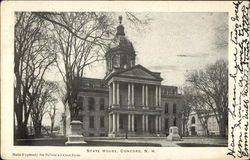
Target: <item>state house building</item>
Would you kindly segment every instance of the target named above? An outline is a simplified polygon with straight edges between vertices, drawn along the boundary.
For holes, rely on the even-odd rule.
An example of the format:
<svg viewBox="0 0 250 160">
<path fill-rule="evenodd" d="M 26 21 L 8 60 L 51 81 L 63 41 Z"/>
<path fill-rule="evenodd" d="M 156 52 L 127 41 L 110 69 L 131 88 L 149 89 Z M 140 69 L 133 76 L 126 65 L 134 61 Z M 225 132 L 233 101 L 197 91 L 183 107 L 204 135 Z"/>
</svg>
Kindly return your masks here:
<svg viewBox="0 0 250 160">
<path fill-rule="evenodd" d="M 80 92 L 78 96 L 79 103 L 81 106 L 80 115 L 82 116 L 83 128 L 83 136 L 107 136 L 116 137 L 128 135 L 129 136 L 166 136 L 170 126 L 178 126 L 180 136 L 182 133 L 182 115 L 181 113 L 183 105 L 182 96 L 178 94 L 177 87 L 161 85 L 162 80 L 163 80 L 159 72 L 154 72 L 149 70 L 145 67 L 136 63 L 136 56 L 133 44 L 129 41 L 125 35 L 124 28 L 120 20 L 120 24 L 117 28 L 116 36 L 110 46 L 110 48 L 105 55 L 106 61 L 106 74 L 103 79 L 83 78 L 78 78 Z"/>
</svg>

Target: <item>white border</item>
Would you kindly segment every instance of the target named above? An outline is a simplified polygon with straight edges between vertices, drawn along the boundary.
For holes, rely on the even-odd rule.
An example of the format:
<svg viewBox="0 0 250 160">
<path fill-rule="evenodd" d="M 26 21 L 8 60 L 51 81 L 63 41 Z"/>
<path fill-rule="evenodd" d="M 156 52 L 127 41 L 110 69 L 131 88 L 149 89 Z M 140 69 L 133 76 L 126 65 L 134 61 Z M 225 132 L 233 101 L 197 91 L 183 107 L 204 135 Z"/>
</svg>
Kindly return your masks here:
<svg viewBox="0 0 250 160">
<path fill-rule="evenodd" d="M 101 148 L 99 147 L 60 147 L 34 146 L 30 147 L 26 146 L 13 146 L 13 83 L 14 76 L 13 72 L 14 60 L 13 54 L 14 20 L 14 12 L 17 11 L 113 11 L 122 12 L 126 11 L 143 12 L 224 12 L 228 12 L 233 13 L 232 2 L 225 1 L 219 2 L 191 2 L 193 1 L 185 2 L 159 2 L 145 1 L 147 2 L 137 1 L 138 2 L 130 1 L 127 2 L 123 1 L 117 1 L 113 2 L 109 1 L 100 1 L 90 2 L 84 1 L 80 2 L 78 1 L 74 2 L 64 1 L 41 1 L 37 2 L 29 1 L 3 1 L 1 4 L 1 69 L 1 143 L 2 145 L 1 150 L 2 158 L 7 159 L 16 159 L 12 155 L 12 153 L 50 153 L 54 154 L 56 153 L 60 154 L 67 153 L 80 154 L 82 157 L 55 157 L 57 158 L 50 157 L 51 159 L 129 159 L 186 159 L 230 159 L 233 157 L 225 155 L 228 152 L 227 147 L 189 147 L 191 148 L 183 147 L 165 147 L 155 148 L 155 153 L 146 154 L 138 153 L 125 153 L 121 154 L 111 153 L 87 153 L 85 149 Z M 15 157 L 19 159 L 34 159 L 34 157 Z M 108 147 L 106 148 L 118 150 L 123 147 Z M 36 157 L 39 159 L 48 159 L 48 157 Z M 135 147 L 138 149 L 143 149 L 143 147 Z M 148 150 L 154 147 L 147 147 Z"/>
</svg>

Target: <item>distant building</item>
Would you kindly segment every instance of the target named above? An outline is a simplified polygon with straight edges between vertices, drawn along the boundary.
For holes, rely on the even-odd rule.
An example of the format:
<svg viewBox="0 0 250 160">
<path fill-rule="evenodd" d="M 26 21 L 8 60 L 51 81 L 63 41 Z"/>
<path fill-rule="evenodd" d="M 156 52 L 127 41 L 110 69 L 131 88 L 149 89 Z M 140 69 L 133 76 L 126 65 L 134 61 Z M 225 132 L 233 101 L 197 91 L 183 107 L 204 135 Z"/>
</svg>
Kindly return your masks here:
<svg viewBox="0 0 250 160">
<path fill-rule="evenodd" d="M 203 128 L 201 123 L 200 120 L 202 117 L 202 115 L 198 116 L 198 114 L 194 111 L 193 110 L 190 114 L 187 125 L 188 133 L 189 136 L 205 136 L 207 135 L 205 129 Z M 209 136 L 210 135 L 220 135 L 219 128 L 219 126 L 216 120 L 216 118 L 214 114 L 212 112 L 209 116 L 207 125 L 208 125 Z"/>
<path fill-rule="evenodd" d="M 103 79 L 83 78 L 77 78 L 80 91 L 78 95 L 78 103 L 81 107 L 80 115 L 82 116 L 83 127 L 83 131 L 84 136 L 110 136 L 112 137 L 129 135 L 130 136 L 166 136 L 170 126 L 177 126 L 179 130 L 179 133 L 182 133 L 182 113 L 183 101 L 182 96 L 178 94 L 177 87 L 171 86 L 161 85 L 162 79 L 159 72 L 153 72 L 141 65 L 136 65 L 135 57 L 136 57 L 135 51 L 132 43 L 127 38 L 124 31 L 124 27 L 121 23 L 117 28 L 117 32 L 113 42 L 110 47 L 105 56 L 106 60 L 106 75 Z M 67 130 L 69 130 L 69 113 L 67 113 Z"/>
</svg>

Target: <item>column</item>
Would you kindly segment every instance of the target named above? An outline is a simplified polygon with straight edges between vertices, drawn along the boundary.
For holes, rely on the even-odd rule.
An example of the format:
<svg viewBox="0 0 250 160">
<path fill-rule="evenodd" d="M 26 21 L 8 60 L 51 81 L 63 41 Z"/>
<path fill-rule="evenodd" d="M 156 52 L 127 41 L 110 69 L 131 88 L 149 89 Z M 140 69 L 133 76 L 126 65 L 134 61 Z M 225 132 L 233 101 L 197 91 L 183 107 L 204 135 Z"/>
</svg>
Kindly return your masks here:
<svg viewBox="0 0 250 160">
<path fill-rule="evenodd" d="M 134 132 L 134 114 L 132 114 L 132 132 Z"/>
<path fill-rule="evenodd" d="M 132 115 L 128 114 L 128 132 L 132 131 L 130 130 L 131 128 L 131 122 L 130 124 L 131 120 L 131 116 Z"/>
<path fill-rule="evenodd" d="M 119 132 L 119 114 L 117 112 L 117 132 Z"/>
<path fill-rule="evenodd" d="M 119 91 L 119 82 L 117 82 L 116 85 L 117 89 L 116 87 L 117 91 L 117 96 L 116 101 L 117 99 L 116 104 L 118 104 L 119 106 L 120 102 Z"/>
<path fill-rule="evenodd" d="M 148 132 L 148 115 L 144 115 L 146 116 L 146 132 Z"/>
<path fill-rule="evenodd" d="M 148 85 L 146 85 L 146 106 L 148 106 Z"/>
<path fill-rule="evenodd" d="M 159 106 L 161 106 L 161 87 L 159 85 L 159 97 L 158 95 L 159 99 Z"/>
<path fill-rule="evenodd" d="M 109 86 L 109 108 L 112 104 L 112 96 L 111 83 Z"/>
<path fill-rule="evenodd" d="M 117 131 L 116 130 L 116 125 L 115 122 L 116 124 L 115 119 L 115 114 L 113 112 L 113 132 Z"/>
<path fill-rule="evenodd" d="M 132 105 L 134 105 L 134 83 L 132 83 Z"/>
<path fill-rule="evenodd" d="M 113 86 L 113 103 L 111 104 L 116 104 L 116 99 L 115 96 L 116 98 L 115 91 L 115 82 L 112 82 Z"/>
<path fill-rule="evenodd" d="M 144 97 L 145 99 L 144 94 L 144 85 L 142 85 L 142 105 L 144 106 L 145 105 L 144 102 L 145 102 Z"/>
<path fill-rule="evenodd" d="M 158 116 L 156 114 L 155 119 L 155 129 L 157 133 L 158 131 Z"/>
<path fill-rule="evenodd" d="M 112 117 L 110 113 L 109 115 L 109 133 L 113 132 L 112 131 Z"/>
<path fill-rule="evenodd" d="M 160 132 L 162 127 L 161 126 L 161 116 L 158 116 L 159 120 L 159 130 Z"/>
<path fill-rule="evenodd" d="M 131 105 L 131 88 L 130 90 L 131 86 L 129 82 L 128 85 L 128 105 Z"/>
<path fill-rule="evenodd" d="M 142 130 L 144 133 L 145 129 L 145 117 L 146 116 L 142 115 Z"/>
<path fill-rule="evenodd" d="M 158 87 L 156 85 L 155 92 L 155 96 L 156 104 L 154 105 L 158 106 Z"/>
</svg>

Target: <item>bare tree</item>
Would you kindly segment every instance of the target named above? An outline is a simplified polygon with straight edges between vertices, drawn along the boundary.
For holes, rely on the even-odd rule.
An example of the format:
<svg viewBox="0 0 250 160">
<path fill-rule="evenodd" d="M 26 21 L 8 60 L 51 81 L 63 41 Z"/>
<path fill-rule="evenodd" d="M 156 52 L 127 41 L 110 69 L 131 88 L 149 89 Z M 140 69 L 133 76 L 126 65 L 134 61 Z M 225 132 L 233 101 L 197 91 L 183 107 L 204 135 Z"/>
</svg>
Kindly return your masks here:
<svg viewBox="0 0 250 160">
<path fill-rule="evenodd" d="M 48 106 L 49 104 L 48 114 L 50 118 L 51 122 L 51 132 L 50 130 L 51 134 L 52 135 L 53 135 L 53 131 L 55 122 L 56 110 L 57 110 L 56 106 L 56 102 L 55 104 L 56 101 L 51 101 L 53 102 L 49 102 Z"/>
<path fill-rule="evenodd" d="M 37 95 L 42 82 L 44 76 L 49 67 L 54 63 L 56 58 L 55 55 L 50 53 L 51 48 L 49 39 L 51 38 L 46 33 L 46 23 L 41 19 L 29 12 L 17 12 L 16 15 L 15 29 L 14 48 L 14 72 L 15 76 L 14 93 L 14 105 L 15 117 L 17 121 L 17 137 L 27 136 L 27 124 L 34 100 Z"/>
<path fill-rule="evenodd" d="M 198 120 L 199 120 L 201 125 L 205 131 L 205 135 L 209 135 L 208 124 L 208 119 L 210 118 L 211 114 L 211 110 L 207 104 L 206 101 L 207 100 L 203 98 L 206 96 L 202 95 L 201 94 L 203 93 L 197 94 L 196 92 L 196 96 L 194 98 L 194 102 L 193 106 L 194 110 L 198 116 Z"/>
<path fill-rule="evenodd" d="M 227 66 L 228 66 L 227 62 L 223 60 L 219 60 L 214 63 L 215 64 L 210 65 L 204 70 L 195 71 L 187 76 L 187 81 L 193 88 L 197 94 L 196 100 L 200 105 L 201 107 L 205 107 L 207 108 L 202 110 L 208 110 L 208 106 L 211 113 L 211 110 L 215 116 L 216 119 L 219 126 L 220 134 L 220 135 L 225 136 L 228 123 L 228 70 Z"/>
<path fill-rule="evenodd" d="M 73 103 L 77 102 L 77 98 L 80 80 L 79 77 L 83 77 L 86 67 L 90 67 L 93 63 L 104 60 L 103 57 L 109 46 L 108 44 L 112 41 L 115 32 L 114 21 L 114 14 L 110 13 L 94 12 L 73 12 L 69 13 L 61 12 L 37 12 L 33 14 L 35 14 L 42 19 L 47 21 L 51 23 L 52 27 L 52 33 L 55 37 L 54 42 L 58 47 L 58 52 L 59 50 L 57 65 L 60 72 L 63 78 L 66 88 L 66 92 L 65 101 L 69 107 L 72 112 Z M 145 22 L 139 19 L 131 13 L 126 13 L 128 19 L 136 25 L 137 27 Z"/>
<path fill-rule="evenodd" d="M 79 86 L 79 77 L 83 77 L 85 67 L 89 66 L 94 63 L 103 59 L 102 52 L 103 54 L 108 41 L 108 37 L 111 33 L 110 26 L 112 26 L 109 22 L 108 18 L 105 14 L 93 13 L 89 12 L 87 13 L 61 13 L 57 15 L 52 15 L 56 22 L 57 21 L 74 30 L 74 33 L 70 32 L 67 28 L 65 28 L 60 25 L 53 23 L 54 34 L 56 38 L 55 42 L 59 47 L 60 54 L 59 56 L 61 61 L 57 61 L 58 68 L 62 76 L 65 83 L 67 89 L 66 97 L 68 105 L 72 111 L 73 104 L 77 99 L 78 90 Z M 63 62 L 63 66 L 60 66 L 60 62 Z M 78 38 L 81 37 L 81 39 Z"/>
<path fill-rule="evenodd" d="M 58 101 L 57 100 L 54 96 L 56 91 L 57 91 L 57 87 L 55 84 L 55 83 L 48 81 L 42 81 L 41 86 L 42 87 L 39 87 L 38 93 L 34 101 L 33 102 L 31 109 L 31 117 L 33 122 L 35 134 L 37 137 L 41 136 L 42 121 L 45 114 L 50 111 L 50 105 L 52 104 L 56 105 L 54 104 Z"/>
<path fill-rule="evenodd" d="M 182 109 L 182 116 L 183 114 L 182 122 L 183 120 L 182 125 L 183 123 L 183 135 L 187 135 L 186 136 L 188 135 L 187 130 L 188 132 L 188 127 L 187 129 L 188 125 L 188 120 L 190 115 L 191 109 L 193 105 L 193 98 L 192 93 L 191 95 L 192 89 L 190 87 L 184 86 L 182 89 L 184 101 L 184 107 Z M 185 132 L 186 130 L 186 133 L 184 133 Z"/>
<path fill-rule="evenodd" d="M 203 93 L 197 92 L 197 90 L 191 86 L 187 84 L 186 83 L 183 89 L 184 101 L 185 106 L 183 109 L 184 120 L 183 124 L 187 127 L 187 122 L 189 118 L 191 111 L 193 111 L 197 114 L 198 118 L 199 121 L 202 127 L 205 131 L 205 135 L 209 135 L 208 124 L 208 120 L 210 116 L 211 110 L 204 101 L 206 100 L 202 98 L 205 96 L 201 94 Z M 185 128 L 186 131 L 188 131 L 188 128 Z"/>
</svg>

